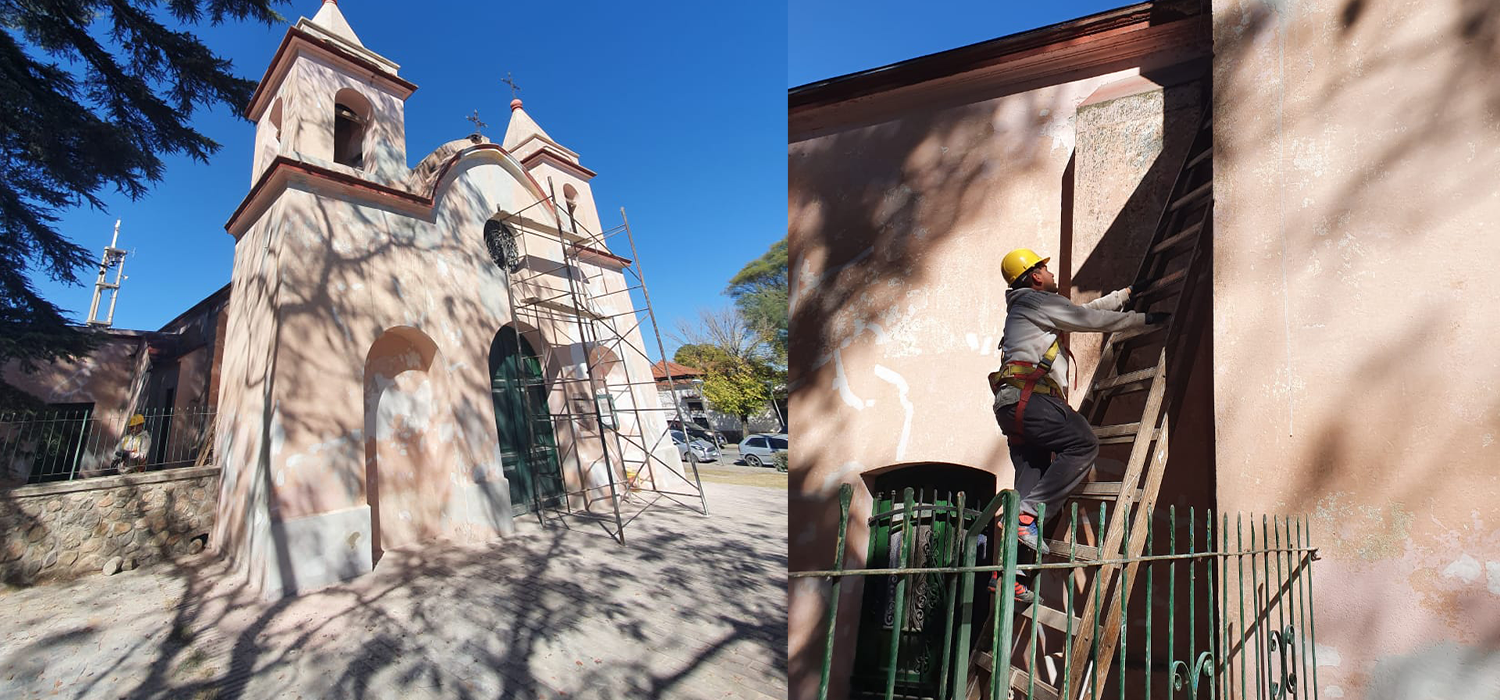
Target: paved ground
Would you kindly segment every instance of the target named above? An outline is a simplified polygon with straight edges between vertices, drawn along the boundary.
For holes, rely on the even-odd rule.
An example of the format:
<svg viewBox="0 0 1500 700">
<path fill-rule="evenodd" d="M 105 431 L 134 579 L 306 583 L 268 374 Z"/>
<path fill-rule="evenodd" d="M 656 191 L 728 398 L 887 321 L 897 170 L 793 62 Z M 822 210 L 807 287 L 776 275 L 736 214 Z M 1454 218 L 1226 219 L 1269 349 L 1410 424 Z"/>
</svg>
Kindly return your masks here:
<svg viewBox="0 0 1500 700">
<path fill-rule="evenodd" d="M 620 547 L 594 523 L 568 521 L 541 528 L 532 517 L 519 535 L 485 546 L 433 546 L 424 550 L 388 552 L 370 576 L 271 605 L 256 601 L 224 574 L 223 564 L 205 555 L 110 577 L 94 576 L 69 584 L 0 591 L 0 697 L 9 698 L 747 698 L 786 696 L 786 491 L 781 489 L 707 482 L 710 518 L 673 506 L 649 510 L 626 528 L 627 546 Z"/>
</svg>

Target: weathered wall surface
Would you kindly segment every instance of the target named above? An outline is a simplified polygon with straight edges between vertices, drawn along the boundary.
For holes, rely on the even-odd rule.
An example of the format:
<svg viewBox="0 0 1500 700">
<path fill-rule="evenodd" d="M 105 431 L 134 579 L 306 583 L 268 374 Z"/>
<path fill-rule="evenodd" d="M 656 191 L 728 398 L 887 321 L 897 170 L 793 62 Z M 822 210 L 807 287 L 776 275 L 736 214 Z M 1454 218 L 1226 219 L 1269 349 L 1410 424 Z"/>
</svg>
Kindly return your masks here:
<svg viewBox="0 0 1500 700">
<path fill-rule="evenodd" d="M 90 438 L 78 463 L 80 473 L 106 469 L 122 434 L 126 420 L 134 409 L 141 405 L 150 364 L 146 339 L 132 332 L 110 333 L 90 356 L 73 361 L 61 361 L 40 365 L 35 373 L 24 373 L 15 361 L 4 366 L 5 380 L 47 404 L 92 404 Z M 25 483 L 29 475 L 57 465 L 33 464 L 27 450 L 27 441 L 23 439 L 21 447 L 6 455 L 6 462 L 0 465 L 0 482 Z"/>
<path fill-rule="evenodd" d="M 1496 470 L 1500 416 L 1495 346 L 1500 324 L 1488 298 L 1500 256 L 1500 238 L 1491 233 L 1500 215 L 1494 179 L 1500 156 L 1500 5 L 1476 0 L 1271 2 L 1218 0 L 1214 3 L 1216 156 L 1215 395 L 1219 504 L 1226 510 L 1311 513 L 1312 537 L 1324 557 L 1314 567 L 1319 696 L 1326 698 L 1492 698 L 1500 694 L 1500 470 Z"/>
<path fill-rule="evenodd" d="M 213 524 L 219 468 L 206 467 L 27 486 L 0 492 L 0 580 L 12 585 L 29 585 L 38 581 L 68 579 L 99 572 L 111 558 L 118 557 L 142 565 L 199 550 Z"/>
<path fill-rule="evenodd" d="M 1073 278 L 1072 299 L 1084 302 L 1128 283 L 1155 216 L 1143 224 L 1122 219 L 1159 206 L 1175 166 L 1157 166 L 1165 134 L 1192 120 L 1196 102 L 1149 83 L 1109 98 L 1095 108 L 1129 111 L 1137 121 L 1123 129 L 1109 120 L 1094 120 L 1116 131 L 1089 132 L 1082 104 L 1101 87 L 1138 76 L 1137 70 L 1093 75 L 944 109 L 910 112 L 878 123 L 821 131 L 791 143 L 789 178 L 793 389 L 790 410 L 798 445 L 791 455 L 789 564 L 793 570 L 826 569 L 832 562 L 840 484 L 856 487 L 845 565 L 862 567 L 868 533 L 862 525 L 871 506 L 870 479 L 901 466 L 932 463 L 958 465 L 994 475 L 996 489 L 1010 487 L 1012 476 L 1005 439 L 995 424 L 985 375 L 998 366 L 1005 291 L 998 260 L 1013 247 L 1030 247 L 1054 258 L 1053 269 Z M 817 686 L 826 601 L 823 582 L 800 579 L 791 587 L 790 672 L 793 697 L 812 697 Z M 835 657 L 833 696 L 842 696 L 853 654 Z M 1076 179 L 1073 157 L 1086 140 L 1092 179 Z M 840 611 L 857 611 L 863 586 L 846 584 Z M 840 627 L 838 646 L 849 650 L 858 627 L 852 614 Z M 1179 162 L 1186 143 L 1175 142 L 1167 157 Z M 1115 251 L 1096 258 L 1098 247 Z"/>
</svg>

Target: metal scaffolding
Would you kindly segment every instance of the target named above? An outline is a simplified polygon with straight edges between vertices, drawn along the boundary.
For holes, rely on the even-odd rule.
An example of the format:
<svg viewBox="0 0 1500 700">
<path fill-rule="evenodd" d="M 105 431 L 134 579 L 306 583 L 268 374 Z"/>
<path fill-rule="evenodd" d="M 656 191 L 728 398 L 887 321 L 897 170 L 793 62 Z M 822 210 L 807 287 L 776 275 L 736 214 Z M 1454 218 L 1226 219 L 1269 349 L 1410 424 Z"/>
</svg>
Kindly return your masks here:
<svg viewBox="0 0 1500 700">
<path fill-rule="evenodd" d="M 549 178 L 547 197 L 517 212 L 497 212 L 495 235 L 487 234 L 492 256 L 506 274 L 508 303 L 522 353 L 529 344 L 542 371 L 542 379 L 523 383 L 545 390 L 547 413 L 539 416 L 531 401 L 522 401 L 531 448 L 537 447 L 539 430 L 552 430 L 564 490 L 544 497 L 536 479 L 531 479 L 534 513 L 544 523 L 547 511 L 595 520 L 623 545 L 625 526 L 664 498 L 709 514 L 693 450 L 686 450 L 687 463 L 682 465 L 665 421 L 670 413 L 685 428 L 687 424 L 669 368 L 667 376 L 673 406 L 658 406 L 654 377 L 633 377 L 632 361 L 638 358 L 651 367 L 641 332 L 641 312 L 650 320 L 658 354 L 666 358 L 635 244 L 623 207 L 620 226 L 593 233 L 573 216 L 573 207 L 559 207 Z M 628 260 L 609 251 L 608 242 L 623 235 L 632 256 Z M 625 287 L 610 289 L 605 278 L 618 269 Z M 567 466 L 574 467 L 577 487 L 568 487 Z M 526 216 L 528 209 L 551 210 L 551 216 Z M 645 306 L 636 308 L 631 293 L 639 289 Z M 604 479 L 596 476 L 602 464 Z M 680 498 L 697 499 L 685 504 Z"/>
</svg>

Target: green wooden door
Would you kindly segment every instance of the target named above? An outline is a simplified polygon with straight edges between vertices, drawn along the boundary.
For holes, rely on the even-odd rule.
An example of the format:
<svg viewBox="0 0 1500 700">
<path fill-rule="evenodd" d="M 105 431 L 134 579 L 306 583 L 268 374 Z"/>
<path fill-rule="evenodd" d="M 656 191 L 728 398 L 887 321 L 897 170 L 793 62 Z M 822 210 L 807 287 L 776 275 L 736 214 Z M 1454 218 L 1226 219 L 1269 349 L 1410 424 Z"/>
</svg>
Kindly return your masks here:
<svg viewBox="0 0 1500 700">
<path fill-rule="evenodd" d="M 553 428 L 547 404 L 547 390 L 539 359 L 529 343 L 518 335 L 513 327 L 505 326 L 495 337 L 490 354 L 493 405 L 504 474 L 509 482 L 511 501 L 517 513 L 530 512 L 539 506 L 555 505 L 565 492 Z"/>
</svg>

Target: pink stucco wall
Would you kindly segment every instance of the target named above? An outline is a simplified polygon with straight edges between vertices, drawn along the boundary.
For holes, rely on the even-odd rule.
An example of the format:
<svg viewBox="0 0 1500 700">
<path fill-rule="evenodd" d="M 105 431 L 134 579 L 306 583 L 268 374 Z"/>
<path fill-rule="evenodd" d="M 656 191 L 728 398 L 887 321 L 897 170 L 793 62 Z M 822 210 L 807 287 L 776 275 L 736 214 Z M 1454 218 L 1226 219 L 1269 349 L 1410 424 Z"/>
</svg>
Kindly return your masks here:
<svg viewBox="0 0 1500 700">
<path fill-rule="evenodd" d="M 1092 65 L 1037 85 L 972 87 L 967 103 L 924 109 L 920 86 L 793 113 L 788 180 L 792 328 L 790 417 L 799 443 L 791 457 L 789 554 L 793 571 L 830 567 L 837 524 L 837 491 L 845 482 L 855 487 L 846 566 L 863 566 L 873 477 L 898 467 L 929 463 L 958 465 L 994 475 L 997 489 L 1010 487 L 1012 475 L 1005 441 L 994 421 L 985 375 L 998 365 L 1005 288 L 997 264 L 1012 247 L 1030 247 L 1054 257 L 1054 267 L 1075 280 L 1069 295 L 1082 302 L 1130 282 L 1139 253 L 1119 253 L 1141 234 L 1118 221 L 1157 205 L 1173 174 L 1152 171 L 1166 134 L 1178 134 L 1198 109 L 1154 84 L 1136 82 L 1140 67 L 1108 70 Z M 822 653 L 826 582 L 797 578 L 790 589 L 789 671 L 791 697 L 812 697 Z M 1133 128 L 1110 132 L 1108 119 L 1089 129 L 1086 104 L 1097 91 L 1126 80 L 1135 87 L 1102 98 L 1097 107 L 1134 113 Z M 852 613 L 839 627 L 832 696 L 843 697 L 857 625 Z M 841 612 L 858 610 L 862 586 L 845 586 Z M 1202 50 L 1163 40 L 1163 52 L 1189 57 Z M 1180 159 L 1185 143 L 1173 136 L 1167 157 Z M 1086 146 L 1091 179 L 1075 175 Z"/>
<path fill-rule="evenodd" d="M 1219 504 L 1229 510 L 1311 513 L 1312 537 L 1324 558 L 1314 566 L 1319 697 L 1355 698 L 1492 698 L 1500 689 L 1500 471 L 1496 467 L 1500 421 L 1495 343 L 1500 327 L 1487 298 L 1500 255 L 1500 239 L 1489 232 L 1500 218 L 1493 175 L 1500 164 L 1500 85 L 1494 78 L 1500 55 L 1500 6 L 1487 2 L 1347 0 L 1283 3 L 1217 0 L 1214 5 L 1216 159 L 1215 396 Z"/>
</svg>

